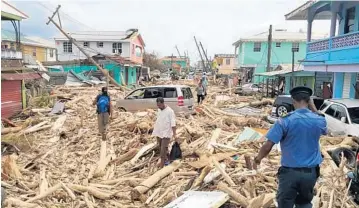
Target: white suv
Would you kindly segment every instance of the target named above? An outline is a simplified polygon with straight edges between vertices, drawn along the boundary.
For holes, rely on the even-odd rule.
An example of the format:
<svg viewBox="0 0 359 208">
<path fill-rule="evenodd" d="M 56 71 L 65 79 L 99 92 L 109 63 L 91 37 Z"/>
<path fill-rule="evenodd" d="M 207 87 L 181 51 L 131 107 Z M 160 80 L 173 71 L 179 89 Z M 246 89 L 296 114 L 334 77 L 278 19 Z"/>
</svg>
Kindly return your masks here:
<svg viewBox="0 0 359 208">
<path fill-rule="evenodd" d="M 350 136 L 359 136 L 359 100 L 351 99 L 330 99 L 326 100 L 320 108 L 320 111 L 325 114 L 328 130 L 331 134 L 340 135 L 344 134 Z"/>
</svg>

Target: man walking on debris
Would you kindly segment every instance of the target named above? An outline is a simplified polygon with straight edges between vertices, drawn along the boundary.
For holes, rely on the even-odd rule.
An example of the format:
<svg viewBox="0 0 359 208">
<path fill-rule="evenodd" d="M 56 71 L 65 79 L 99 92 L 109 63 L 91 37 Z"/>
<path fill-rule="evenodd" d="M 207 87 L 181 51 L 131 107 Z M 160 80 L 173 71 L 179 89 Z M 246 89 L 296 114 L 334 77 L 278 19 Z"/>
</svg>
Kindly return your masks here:
<svg viewBox="0 0 359 208">
<path fill-rule="evenodd" d="M 263 158 L 267 156 L 271 150 L 274 144 L 280 143 L 282 153 L 281 166 L 278 171 L 278 183 L 277 200 L 279 208 L 293 208 L 293 206 L 307 208 L 312 207 L 311 202 L 313 195 L 313 190 L 317 179 L 320 175 L 320 170 L 319 166 L 323 160 L 320 151 L 319 140 L 320 136 L 327 133 L 326 121 L 324 115 L 319 113 L 314 105 L 313 101 L 310 97 L 312 94 L 312 89 L 305 87 L 295 87 L 290 92 L 293 100 L 293 104 L 296 110 L 279 119 L 269 131 L 266 136 L 267 140 L 260 150 L 257 156 L 254 160 L 253 168 L 257 168 Z M 309 109 L 313 111 L 312 113 Z"/>
<path fill-rule="evenodd" d="M 159 109 L 157 114 L 157 118 L 155 123 L 154 128 L 152 135 L 157 137 L 157 141 L 160 154 L 160 160 L 158 164 L 157 165 L 162 168 L 168 160 L 168 146 L 172 137 L 176 140 L 176 127 L 175 116 L 174 112 L 169 106 L 165 105 L 164 100 L 162 97 L 158 97 L 156 101 Z"/>
<path fill-rule="evenodd" d="M 202 82 L 202 80 L 200 80 L 200 81 L 197 87 L 196 88 L 197 94 L 197 98 L 198 106 L 200 103 L 201 105 L 204 99 L 204 88 Z"/>
<path fill-rule="evenodd" d="M 97 96 L 93 103 L 93 105 L 97 105 L 98 123 L 99 133 L 101 134 L 102 138 L 102 140 L 106 140 L 107 126 L 109 122 L 110 116 L 112 116 L 112 108 L 110 96 L 109 97 L 107 87 L 102 88 L 102 93 Z"/>
</svg>

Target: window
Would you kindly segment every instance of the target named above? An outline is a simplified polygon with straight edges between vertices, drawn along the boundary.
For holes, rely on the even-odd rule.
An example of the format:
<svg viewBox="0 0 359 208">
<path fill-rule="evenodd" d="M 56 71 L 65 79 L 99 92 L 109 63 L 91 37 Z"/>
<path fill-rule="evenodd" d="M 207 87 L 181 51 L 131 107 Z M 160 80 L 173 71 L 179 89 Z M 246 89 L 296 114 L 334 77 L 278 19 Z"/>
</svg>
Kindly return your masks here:
<svg viewBox="0 0 359 208">
<path fill-rule="evenodd" d="M 346 13 L 344 29 L 344 34 L 349 33 L 354 31 L 355 17 L 355 7 L 353 7 L 348 9 L 347 8 Z"/>
<path fill-rule="evenodd" d="M 54 49 L 50 49 L 50 57 L 52 58 L 54 55 Z"/>
<path fill-rule="evenodd" d="M 327 102 L 325 102 L 321 105 L 319 110 L 323 110 L 330 104 Z"/>
<path fill-rule="evenodd" d="M 63 45 L 63 52 L 68 53 L 72 53 L 72 43 L 70 42 L 64 42 Z"/>
<path fill-rule="evenodd" d="M 33 48 L 32 54 L 35 58 L 36 56 L 36 48 Z"/>
<path fill-rule="evenodd" d="M 84 42 L 83 45 L 85 47 L 89 47 L 89 42 Z"/>
<path fill-rule="evenodd" d="M 128 95 L 126 99 L 142 99 L 144 98 L 145 90 L 146 89 L 141 89 L 137 90 L 133 92 L 129 95 Z"/>
<path fill-rule="evenodd" d="M 176 88 L 165 88 L 164 91 L 164 98 L 175 98 L 177 97 L 177 93 Z"/>
<path fill-rule="evenodd" d="M 141 57 L 142 53 L 142 48 L 138 46 L 136 46 L 135 51 L 137 57 Z"/>
<path fill-rule="evenodd" d="M 299 52 L 299 43 L 298 42 L 294 42 L 293 44 L 292 42 L 292 53 L 294 51 L 295 52 Z"/>
<path fill-rule="evenodd" d="M 356 107 L 352 108 L 348 108 L 348 112 L 351 119 L 351 122 L 357 124 L 359 124 L 359 107 Z"/>
<path fill-rule="evenodd" d="M 261 42 L 255 42 L 254 45 L 253 51 L 256 52 L 260 52 L 261 50 Z"/>
<path fill-rule="evenodd" d="M 333 116 L 331 117 L 338 119 L 338 121 L 339 119 L 340 121 L 343 116 L 346 120 L 346 123 L 348 123 L 348 121 L 346 111 L 344 107 L 334 104 L 332 104 L 326 111 L 325 113 L 328 115 Z"/>
<path fill-rule="evenodd" d="M 226 59 L 226 65 L 230 65 L 231 60 L 230 59 Z"/>
<path fill-rule="evenodd" d="M 184 99 L 189 99 L 193 98 L 193 96 L 192 92 L 190 88 L 181 88 L 181 89 Z"/>
<path fill-rule="evenodd" d="M 145 88 L 144 98 L 146 99 L 151 98 L 155 98 L 162 97 L 161 89 L 159 88 L 147 88 L 146 90 Z"/>
<path fill-rule="evenodd" d="M 276 47 L 281 47 L 281 42 L 276 42 Z"/>
<path fill-rule="evenodd" d="M 112 46 L 113 50 L 112 48 L 112 53 L 119 54 L 123 53 L 122 52 L 122 43 L 113 43 Z"/>
<path fill-rule="evenodd" d="M 103 42 L 97 42 L 97 47 L 99 48 L 103 48 Z"/>
</svg>

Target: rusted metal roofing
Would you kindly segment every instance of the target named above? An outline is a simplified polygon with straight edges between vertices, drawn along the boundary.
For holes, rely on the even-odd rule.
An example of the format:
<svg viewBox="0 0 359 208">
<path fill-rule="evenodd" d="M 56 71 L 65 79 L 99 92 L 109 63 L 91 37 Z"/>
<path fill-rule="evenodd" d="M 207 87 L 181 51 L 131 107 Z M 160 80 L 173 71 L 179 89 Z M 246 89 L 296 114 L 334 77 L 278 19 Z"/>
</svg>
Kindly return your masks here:
<svg viewBox="0 0 359 208">
<path fill-rule="evenodd" d="M 22 110 L 22 102 L 21 98 L 22 98 L 21 88 L 22 84 L 20 80 L 15 80 L 9 81 L 5 80 L 1 82 L 1 116 L 4 118 L 8 118 L 14 115 Z"/>
<path fill-rule="evenodd" d="M 25 80 L 38 79 L 42 78 L 40 74 L 35 72 L 33 73 L 1 73 L 1 80 Z"/>
</svg>

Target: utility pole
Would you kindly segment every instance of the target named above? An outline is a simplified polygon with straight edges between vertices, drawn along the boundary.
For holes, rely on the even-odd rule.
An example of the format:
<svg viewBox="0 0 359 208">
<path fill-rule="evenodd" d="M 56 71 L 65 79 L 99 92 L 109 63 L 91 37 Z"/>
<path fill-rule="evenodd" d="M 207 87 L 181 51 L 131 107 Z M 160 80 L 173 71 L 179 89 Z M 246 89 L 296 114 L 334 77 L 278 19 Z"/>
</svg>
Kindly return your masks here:
<svg viewBox="0 0 359 208">
<path fill-rule="evenodd" d="M 208 69 L 211 70 L 211 66 L 207 56 L 207 50 L 205 51 L 201 42 L 201 40 L 199 43 L 205 57 L 207 62 Z"/>
<path fill-rule="evenodd" d="M 59 5 L 56 10 L 53 14 L 52 17 L 48 17 L 49 19 L 50 20 L 46 23 L 48 26 L 49 22 L 51 22 L 58 28 L 63 35 L 69 39 L 69 41 L 75 45 L 88 59 L 91 62 L 107 77 L 108 77 L 113 84 L 117 86 L 121 86 L 110 76 L 109 77 L 109 72 L 101 67 L 83 48 L 79 46 L 79 44 L 69 35 L 53 20 L 53 18 L 56 14 L 61 6 Z"/>
<path fill-rule="evenodd" d="M 271 71 L 271 67 L 270 69 L 271 63 L 271 55 L 272 39 L 272 25 L 270 25 L 269 30 L 268 40 L 268 44 L 267 61 L 267 66 L 266 70 L 267 72 Z M 268 78 L 266 79 L 267 87 L 267 96 L 268 98 L 269 89 L 268 85 L 269 83 Z M 273 88 L 272 90 L 274 90 Z"/>
<path fill-rule="evenodd" d="M 203 58 L 199 47 L 195 36 L 194 37 L 194 38 L 198 51 L 199 52 L 202 63 L 203 69 L 206 73 L 207 72 L 204 60 Z"/>
<path fill-rule="evenodd" d="M 292 48 L 292 66 L 291 81 L 291 85 L 290 85 L 292 89 L 294 86 L 294 68 L 295 56 L 295 52 L 293 46 Z"/>
<path fill-rule="evenodd" d="M 181 55 L 177 46 L 177 44 L 175 47 L 178 53 L 179 57 L 180 59 L 181 57 Z"/>
</svg>

